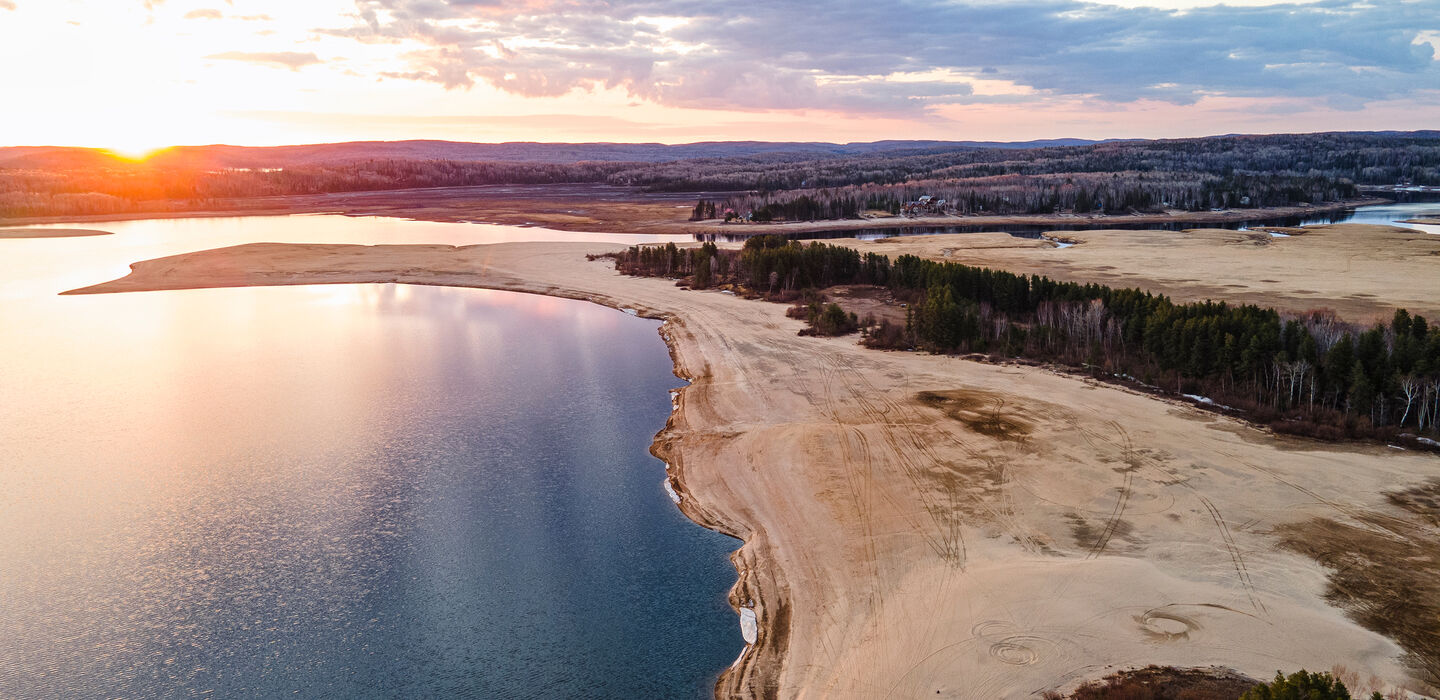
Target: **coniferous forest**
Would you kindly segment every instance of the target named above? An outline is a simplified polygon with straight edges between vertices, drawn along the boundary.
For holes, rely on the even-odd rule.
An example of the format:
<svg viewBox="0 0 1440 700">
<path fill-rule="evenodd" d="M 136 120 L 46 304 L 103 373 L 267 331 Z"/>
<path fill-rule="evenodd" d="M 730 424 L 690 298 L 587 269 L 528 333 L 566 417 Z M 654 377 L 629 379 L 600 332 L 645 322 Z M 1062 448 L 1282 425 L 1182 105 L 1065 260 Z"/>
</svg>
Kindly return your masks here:
<svg viewBox="0 0 1440 700">
<path fill-rule="evenodd" d="M 1182 303 L 1136 289 L 1117 289 L 905 256 L 895 259 L 822 243 L 803 244 L 775 236 L 756 236 L 740 250 L 721 249 L 712 244 L 686 249 L 674 245 L 633 247 L 616 257 L 617 269 L 626 274 L 677 278 L 697 289 L 731 284 L 748 294 L 780 301 L 802 300 L 803 314 L 820 335 L 852 327 L 820 301 L 817 292 L 836 285 L 874 285 L 887 288 L 906 305 L 904 326 L 883 321 L 862 328 L 869 346 L 951 353 L 979 353 L 998 358 L 1050 362 L 1195 397 L 1287 433 L 1330 439 L 1440 435 L 1440 326 L 1398 309 L 1389 323 L 1366 327 L 1343 322 L 1328 311 L 1289 316 L 1270 308 L 1212 302 Z"/>
</svg>

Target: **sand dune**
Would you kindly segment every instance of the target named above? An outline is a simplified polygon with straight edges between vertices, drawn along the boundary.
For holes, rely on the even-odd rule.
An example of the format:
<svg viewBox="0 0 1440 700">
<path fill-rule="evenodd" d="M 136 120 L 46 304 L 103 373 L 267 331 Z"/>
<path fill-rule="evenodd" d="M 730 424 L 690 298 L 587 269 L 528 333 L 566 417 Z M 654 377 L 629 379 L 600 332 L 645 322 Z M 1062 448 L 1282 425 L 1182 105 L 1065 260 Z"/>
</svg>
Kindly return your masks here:
<svg viewBox="0 0 1440 700">
<path fill-rule="evenodd" d="M 662 318 L 679 374 L 692 380 L 654 450 L 670 463 L 685 511 L 698 521 L 743 538 L 733 604 L 756 609 L 757 642 L 719 682 L 719 697 L 1026 697 L 1136 664 L 1223 665 L 1257 676 L 1339 663 L 1390 684 L 1415 686 L 1437 659 L 1423 650 L 1434 589 L 1381 586 L 1359 595 L 1420 597 L 1374 601 L 1397 616 L 1418 615 L 1419 637 L 1394 632 L 1418 658 L 1388 637 L 1363 628 L 1327 600 L 1343 562 L 1358 554 L 1397 571 L 1408 568 L 1435 580 L 1440 524 L 1421 499 L 1407 507 L 1386 494 L 1426 488 L 1440 467 L 1436 457 L 1386 448 L 1330 445 L 1282 439 L 1211 413 L 1032 367 L 984 365 L 949 357 L 865 350 L 851 338 L 801 337 L 782 307 L 714 292 L 683 291 L 667 280 L 623 278 L 607 262 L 585 260 L 612 245 L 523 243 L 465 247 L 254 244 L 139 263 L 125 279 L 79 291 L 91 293 L 244 285 L 391 282 L 500 288 L 585 299 Z M 1050 269 L 1039 255 L 1072 255 L 1074 276 L 1107 258 L 1083 252 L 1109 233 L 1087 233 L 1085 244 L 1066 250 L 999 252 L 931 238 L 872 244 L 881 253 L 955 244 L 951 259 L 1004 254 L 1018 265 Z M 1318 280 L 1327 297 L 1344 298 L 1351 282 Z M 1320 530 L 1362 533 L 1371 539 L 1305 538 Z M 1278 254 L 1291 246 L 1282 239 L 1259 254 Z M 1169 272 L 1158 262 L 1151 271 L 1158 283 Z"/>
</svg>

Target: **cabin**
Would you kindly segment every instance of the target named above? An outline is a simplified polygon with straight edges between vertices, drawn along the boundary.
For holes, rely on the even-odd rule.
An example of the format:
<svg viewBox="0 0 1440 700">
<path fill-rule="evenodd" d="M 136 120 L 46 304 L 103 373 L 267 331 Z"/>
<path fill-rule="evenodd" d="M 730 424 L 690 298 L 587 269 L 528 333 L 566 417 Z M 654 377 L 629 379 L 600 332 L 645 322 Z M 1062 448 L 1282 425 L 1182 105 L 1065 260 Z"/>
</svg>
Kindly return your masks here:
<svg viewBox="0 0 1440 700">
<path fill-rule="evenodd" d="M 937 199 L 933 196 L 929 195 L 923 195 L 916 199 L 903 205 L 902 208 L 902 214 L 912 216 L 926 214 L 931 214 L 944 213 L 946 205 L 946 200 L 942 199 Z"/>
</svg>

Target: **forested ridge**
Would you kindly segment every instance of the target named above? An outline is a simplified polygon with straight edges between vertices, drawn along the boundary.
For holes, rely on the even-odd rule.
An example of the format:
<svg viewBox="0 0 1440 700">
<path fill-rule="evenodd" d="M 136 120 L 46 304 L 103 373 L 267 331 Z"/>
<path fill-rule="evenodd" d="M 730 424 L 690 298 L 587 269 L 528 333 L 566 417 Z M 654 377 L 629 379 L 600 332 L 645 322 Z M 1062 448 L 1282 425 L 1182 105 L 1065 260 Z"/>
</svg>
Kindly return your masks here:
<svg viewBox="0 0 1440 700">
<path fill-rule="evenodd" d="M 1440 327 L 1400 309 L 1389 322 L 1368 327 L 1345 322 L 1326 310 L 1294 315 L 1263 307 L 1215 302 L 1177 303 L 1167 297 L 1135 289 L 1117 289 L 905 256 L 895 259 L 822 243 L 801 244 L 775 236 L 758 236 L 736 252 L 712 245 L 686 250 L 673 245 L 633 247 L 616 257 L 617 269 L 628 274 L 677 277 L 698 288 L 732 284 L 758 296 L 787 301 L 836 285 L 878 285 L 907 303 L 904 326 L 881 321 L 865 324 L 865 343 L 876 347 L 915 348 L 944 353 L 980 353 L 1003 358 L 1022 358 L 1086 369 L 1099 376 L 1121 377 L 1156 388 L 1203 397 L 1283 432 L 1328 438 L 1440 434 Z M 823 319 L 826 308 L 813 300 L 809 320 Z"/>
<path fill-rule="evenodd" d="M 1008 174 L 1031 175 L 1066 173 L 1170 172 L 1203 173 L 1224 176 L 1244 173 L 1345 179 L 1357 184 L 1391 184 L 1402 181 L 1440 186 L 1440 131 L 1397 133 L 1336 132 L 1332 133 L 1224 136 L 1184 139 L 1117 141 L 1085 145 L 1019 149 L 982 148 L 975 149 L 903 151 L 817 159 L 798 154 L 675 161 L 622 170 L 611 177 L 612 182 L 684 191 L 781 190 L 836 187 L 869 183 L 893 184 L 922 179 L 973 178 Z"/>
<path fill-rule="evenodd" d="M 1440 185 L 1440 132 L 1416 132 L 1408 134 L 1345 133 L 1222 137 L 1150 141 L 1109 142 L 1084 146 L 1010 150 L 995 149 L 780 164 L 770 167 L 715 163 L 686 176 L 687 162 L 646 167 L 644 173 L 666 172 L 667 178 L 651 185 L 682 189 L 753 190 L 748 194 L 729 198 L 721 206 L 762 221 L 857 217 L 871 209 L 899 215 L 906 204 L 926 195 L 946 203 L 924 207 L 924 213 L 963 214 L 1128 213 L 1178 209 L 1192 211 L 1216 208 L 1281 206 L 1341 201 L 1357 197 L 1356 184 L 1395 184 Z M 630 172 L 619 172 L 612 179 L 629 178 Z"/>
<path fill-rule="evenodd" d="M 1276 207 L 1346 201 L 1360 196 L 1352 182 L 1317 176 L 1299 176 L 1126 171 L 1114 173 L 1075 173 L 1040 175 L 1002 175 L 964 179 L 925 179 L 890 185 L 868 184 L 816 190 L 810 189 L 732 196 L 720 206 L 756 221 L 858 218 L 866 212 L 977 215 L 1025 215 L 1058 213 L 1093 214 L 1119 214 L 1177 209 L 1191 211 L 1238 207 Z M 930 198 L 930 203 L 917 204 L 924 197 Z"/>
<path fill-rule="evenodd" d="M 544 184 L 602 182 L 612 173 L 634 164 L 593 162 L 567 164 L 428 160 L 370 160 L 351 163 L 256 169 L 242 168 L 200 172 L 151 166 L 145 163 L 120 163 L 108 168 L 75 170 L 0 169 L 0 216 L 86 215 L 139 211 L 164 211 L 181 202 L 202 206 L 224 200 L 260 197 L 419 188 L 509 184 Z"/>
<path fill-rule="evenodd" d="M 347 162 L 276 161 L 273 167 L 201 167 L 202 159 L 188 155 L 131 161 L 97 152 L 78 158 L 17 157 L 0 163 L 0 217 L 72 215 L 199 209 L 232 200 L 260 197 L 432 187 L 507 184 L 597 183 L 663 191 L 740 192 L 713 209 L 764 220 L 856 217 L 870 209 L 897 213 L 925 194 L 946 203 L 927 207 L 928 213 L 1121 213 L 1167 209 L 1280 206 L 1338 201 L 1356 196 L 1356 184 L 1440 184 L 1440 132 L 1236 136 L 1027 148 L 979 147 L 929 142 L 873 144 L 874 149 L 794 150 L 751 155 L 650 162 L 588 162 L 488 161 L 435 158 L 356 158 Z"/>
</svg>

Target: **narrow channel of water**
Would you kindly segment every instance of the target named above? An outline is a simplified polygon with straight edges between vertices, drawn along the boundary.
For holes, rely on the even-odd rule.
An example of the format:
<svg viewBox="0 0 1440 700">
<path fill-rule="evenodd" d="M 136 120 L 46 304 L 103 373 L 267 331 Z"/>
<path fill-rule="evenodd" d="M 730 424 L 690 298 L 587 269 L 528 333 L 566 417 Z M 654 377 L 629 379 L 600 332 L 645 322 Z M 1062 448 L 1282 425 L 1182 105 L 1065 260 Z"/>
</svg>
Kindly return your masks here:
<svg viewBox="0 0 1440 700">
<path fill-rule="evenodd" d="M 1405 219 L 1428 213 L 1440 212 L 1440 202 L 1413 202 L 1401 204 L 1380 205 L 1311 216 L 1266 217 L 1230 222 L 1188 222 L 1126 223 L 1122 221 L 1109 221 L 1101 224 L 1062 220 L 1041 225 L 1029 224 L 988 224 L 933 226 L 901 226 L 823 230 L 791 234 L 786 236 L 799 240 L 818 240 L 838 238 L 854 238 L 866 240 L 894 237 L 992 232 L 1006 233 L 1018 238 L 1038 239 L 1048 232 L 1096 230 L 1154 230 L 1177 231 L 1198 228 L 1216 228 L 1244 230 L 1260 226 L 1281 226 L 1288 227 L 1336 223 L 1369 223 L 1402 226 L 1440 234 L 1440 226 L 1433 226 L 1399 223 Z M 720 234 L 696 234 L 695 239 L 741 242 L 749 238 L 749 234 Z"/>
<path fill-rule="evenodd" d="M 727 556 L 737 543 L 685 520 L 665 493 L 663 465 L 648 454 L 650 439 L 665 424 L 676 379 L 655 322 L 577 301 L 481 290 L 375 285 L 229 289 L 60 298 L 58 291 L 115 277 L 130 261 L 257 240 L 474 243 L 504 235 L 546 236 L 546 232 L 335 217 L 143 221 L 100 225 L 116 236 L 0 241 L 0 640 L 0 698 L 307 697 L 703 698 L 744 644 L 724 594 L 735 577 Z"/>
</svg>

